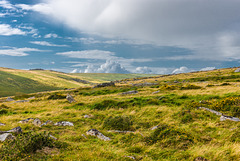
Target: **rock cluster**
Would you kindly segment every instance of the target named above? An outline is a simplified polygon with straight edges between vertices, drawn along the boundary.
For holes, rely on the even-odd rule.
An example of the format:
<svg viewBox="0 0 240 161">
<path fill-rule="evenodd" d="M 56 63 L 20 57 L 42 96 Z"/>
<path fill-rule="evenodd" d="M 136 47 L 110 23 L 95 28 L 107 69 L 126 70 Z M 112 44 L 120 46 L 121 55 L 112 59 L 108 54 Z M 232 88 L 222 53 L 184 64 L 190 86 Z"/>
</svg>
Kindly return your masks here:
<svg viewBox="0 0 240 161">
<path fill-rule="evenodd" d="M 98 84 L 92 88 L 106 87 L 109 86 L 115 86 L 115 83 L 113 82 L 107 82 L 109 83 L 104 83 Z"/>
<path fill-rule="evenodd" d="M 96 129 L 91 129 L 87 131 L 86 134 L 92 136 L 96 136 L 100 139 L 106 141 L 112 140 L 110 138 L 105 136 L 100 132 Z"/>
</svg>

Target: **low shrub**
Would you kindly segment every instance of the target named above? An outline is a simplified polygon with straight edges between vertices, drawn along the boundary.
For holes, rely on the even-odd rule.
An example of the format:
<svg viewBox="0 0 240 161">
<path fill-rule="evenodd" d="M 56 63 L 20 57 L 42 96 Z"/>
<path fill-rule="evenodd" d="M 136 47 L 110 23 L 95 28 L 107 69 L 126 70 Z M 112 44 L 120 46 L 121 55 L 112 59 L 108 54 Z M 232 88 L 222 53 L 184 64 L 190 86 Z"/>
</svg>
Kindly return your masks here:
<svg viewBox="0 0 240 161">
<path fill-rule="evenodd" d="M 0 150 L 0 158 L 4 160 L 20 160 L 27 157 L 30 153 L 34 153 L 38 150 L 40 150 L 44 147 L 55 148 L 66 148 L 67 146 L 67 144 L 62 142 L 56 141 L 51 138 L 50 135 L 44 132 L 44 133 L 35 134 L 33 133 L 25 133 L 18 135 L 15 139 L 11 140 L 8 140 L 4 142 Z"/>
<path fill-rule="evenodd" d="M 3 115 L 8 113 L 8 110 L 4 109 L 0 109 L 0 115 Z"/>
<path fill-rule="evenodd" d="M 160 146 L 165 147 L 163 148 L 170 147 L 180 149 L 185 149 L 189 147 L 193 142 L 194 144 L 194 139 L 191 135 L 186 132 L 182 130 L 169 125 L 163 124 L 162 124 L 158 126 L 158 128 L 149 136 L 144 138 L 144 140 L 147 144 L 151 145 L 157 143 L 159 143 Z"/>
<path fill-rule="evenodd" d="M 51 95 L 46 99 L 51 100 L 65 99 L 66 97 L 66 96 L 58 93 L 55 93 Z"/>
<path fill-rule="evenodd" d="M 197 89 L 201 89 L 203 87 L 192 84 L 188 84 L 185 86 L 181 86 L 180 89 L 183 90 Z"/>
<path fill-rule="evenodd" d="M 103 126 L 105 128 L 109 130 L 119 130 L 126 131 L 134 129 L 132 128 L 133 122 L 131 118 L 127 116 L 117 116 L 113 117 L 111 116 L 106 119 L 105 120 Z"/>
</svg>

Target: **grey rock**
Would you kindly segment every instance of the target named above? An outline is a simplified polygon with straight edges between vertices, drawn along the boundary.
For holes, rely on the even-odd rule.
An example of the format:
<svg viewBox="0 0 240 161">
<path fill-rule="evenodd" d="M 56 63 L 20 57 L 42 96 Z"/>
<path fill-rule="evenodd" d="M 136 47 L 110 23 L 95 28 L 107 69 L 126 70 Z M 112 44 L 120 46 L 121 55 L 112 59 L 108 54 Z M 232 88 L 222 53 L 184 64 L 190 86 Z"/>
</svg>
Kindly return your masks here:
<svg viewBox="0 0 240 161">
<path fill-rule="evenodd" d="M 74 126 L 72 122 L 65 121 L 61 121 L 54 124 L 56 126 Z"/>
<path fill-rule="evenodd" d="M 151 94 L 156 94 L 160 92 L 161 91 L 156 91 Z"/>
<path fill-rule="evenodd" d="M 208 108 L 202 107 L 197 108 L 199 109 L 203 109 L 208 111 L 217 115 L 222 115 L 222 113 Z"/>
<path fill-rule="evenodd" d="M 32 124 L 34 124 L 36 126 L 41 126 L 41 124 L 42 124 L 40 119 L 37 118 L 33 120 Z"/>
<path fill-rule="evenodd" d="M 84 115 L 84 118 L 92 118 L 94 116 L 88 115 Z"/>
<path fill-rule="evenodd" d="M 49 124 L 53 124 L 53 122 L 51 120 L 47 120 L 46 122 L 39 126 L 41 126 L 41 127 Z"/>
<path fill-rule="evenodd" d="M 35 96 L 28 98 L 30 100 L 35 99 Z"/>
<path fill-rule="evenodd" d="M 76 102 L 74 98 L 69 94 L 66 96 L 66 98 L 69 102 L 70 103 Z"/>
<path fill-rule="evenodd" d="M 107 82 L 109 83 L 104 83 L 98 84 L 92 88 L 106 87 L 109 86 L 115 86 L 115 83 L 113 82 Z"/>
<path fill-rule="evenodd" d="M 135 90 L 132 91 L 131 91 L 120 93 L 123 95 L 133 94 L 137 94 L 139 92 Z"/>
<path fill-rule="evenodd" d="M 57 138 L 51 135 L 49 135 L 49 137 L 55 140 L 57 140 Z"/>
<path fill-rule="evenodd" d="M 223 115 L 220 117 L 220 121 L 231 120 L 232 121 L 239 122 L 240 120 L 240 119 L 235 117 Z"/>
<path fill-rule="evenodd" d="M 6 131 L 6 133 L 21 133 L 22 131 L 21 127 L 17 126 L 19 127 L 14 128 L 10 130 Z"/>
<path fill-rule="evenodd" d="M 145 82 L 143 83 L 134 84 L 131 86 L 150 86 L 157 85 L 157 83 L 153 83 Z"/>
<path fill-rule="evenodd" d="M 158 125 L 153 127 L 152 126 L 151 130 L 155 130 L 160 126 Z"/>
<path fill-rule="evenodd" d="M 240 72 L 240 68 L 239 68 L 234 71 L 235 72 Z"/>
<path fill-rule="evenodd" d="M 110 138 L 105 136 L 100 132 L 96 129 L 91 129 L 87 131 L 86 134 L 92 136 L 96 136 L 100 139 L 106 141 L 112 140 Z"/>
<path fill-rule="evenodd" d="M 86 140 L 87 138 L 83 133 L 82 135 Z"/>
<path fill-rule="evenodd" d="M 131 159 L 135 160 L 137 159 L 133 156 L 124 156 Z"/>
<path fill-rule="evenodd" d="M 0 141 L 4 142 L 6 140 L 10 139 L 14 139 L 14 136 L 10 133 L 4 133 L 0 135 Z"/>
<path fill-rule="evenodd" d="M 15 103 L 20 103 L 29 102 L 29 100 L 20 100 L 18 101 L 13 102 Z"/>
<path fill-rule="evenodd" d="M 5 100 L 7 102 L 16 101 L 10 97 L 9 97 Z"/>
<path fill-rule="evenodd" d="M 19 123 L 28 123 L 29 121 L 35 119 L 33 118 L 27 118 L 27 119 L 19 121 Z"/>
<path fill-rule="evenodd" d="M 0 126 L 5 126 L 5 124 L 1 123 L 0 122 Z"/>
</svg>

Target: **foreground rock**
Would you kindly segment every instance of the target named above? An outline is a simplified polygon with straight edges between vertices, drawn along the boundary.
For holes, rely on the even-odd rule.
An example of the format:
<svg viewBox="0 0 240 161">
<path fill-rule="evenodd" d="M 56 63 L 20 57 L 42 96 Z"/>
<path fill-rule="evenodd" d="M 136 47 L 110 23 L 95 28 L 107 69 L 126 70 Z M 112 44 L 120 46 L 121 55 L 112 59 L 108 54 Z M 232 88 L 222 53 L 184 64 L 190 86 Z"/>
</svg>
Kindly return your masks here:
<svg viewBox="0 0 240 161">
<path fill-rule="evenodd" d="M 115 86 L 115 83 L 114 82 L 110 82 L 108 83 L 104 83 L 98 84 L 92 88 L 106 87 L 109 86 Z"/>
<path fill-rule="evenodd" d="M 106 141 L 112 140 L 110 138 L 105 136 L 100 132 L 96 129 L 91 129 L 87 131 L 86 134 L 92 136 L 96 136 L 100 139 Z"/>
<path fill-rule="evenodd" d="M 0 131 L 0 134 L 9 133 L 18 133 L 16 134 L 22 133 L 22 131 L 21 127 L 17 127 L 10 130 L 6 131 Z"/>
<path fill-rule="evenodd" d="M 132 91 L 131 91 L 120 93 L 123 95 L 133 94 L 137 94 L 139 92 L 135 90 Z"/>
<path fill-rule="evenodd" d="M 5 134 L 1 134 L 0 137 L 0 141 L 4 142 L 6 140 L 10 139 L 14 139 L 14 136 L 10 133 L 3 133 Z"/>
<path fill-rule="evenodd" d="M 73 126 L 75 125 L 71 122 L 65 121 L 61 121 L 54 124 L 56 126 Z"/>
<path fill-rule="evenodd" d="M 76 102 L 74 98 L 69 94 L 66 96 L 66 98 L 70 104 L 71 103 Z"/>
</svg>

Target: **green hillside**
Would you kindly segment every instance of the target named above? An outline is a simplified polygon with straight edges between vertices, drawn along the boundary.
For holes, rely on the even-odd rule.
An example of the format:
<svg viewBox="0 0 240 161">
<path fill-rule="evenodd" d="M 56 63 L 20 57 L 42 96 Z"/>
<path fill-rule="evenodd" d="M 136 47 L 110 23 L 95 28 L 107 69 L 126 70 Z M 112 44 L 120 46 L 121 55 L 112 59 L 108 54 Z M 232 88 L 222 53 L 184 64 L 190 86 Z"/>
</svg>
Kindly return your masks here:
<svg viewBox="0 0 240 161">
<path fill-rule="evenodd" d="M 113 86 L 96 88 L 82 87 L 66 91 L 49 92 L 13 97 L 15 100 L 24 99 L 35 96 L 35 98 L 23 103 L 5 102 L 0 103 L 0 123 L 7 124 L 4 126 L 0 126 L 0 131 L 6 131 L 19 126 L 24 130 L 21 134 L 14 134 L 15 139 L 0 143 L 0 160 L 78 160 L 93 161 L 97 160 L 102 161 L 110 160 L 115 161 L 129 161 L 133 160 L 150 161 L 166 160 L 173 161 L 217 161 L 240 160 L 240 128 L 240 72 L 234 72 L 236 68 L 162 76 L 140 79 L 130 79 L 118 82 Z M 49 120 L 47 125 L 40 126 L 30 119 L 29 123 L 20 123 L 20 121 L 28 118 L 37 118 L 41 120 L 41 124 Z M 51 76 L 57 75 L 63 78 L 65 74 L 48 71 L 33 71 L 35 73 Z M 59 126 L 52 124 L 63 121 L 70 121 L 75 126 Z M 103 134 L 98 136 L 91 136 L 86 132 L 91 129 L 96 129 Z M 69 103 L 65 97 L 69 94 L 74 97 L 75 102 Z M 25 78 L 13 77 L 22 81 L 28 81 L 34 85 L 34 83 Z M 16 86 L 22 85 L 10 81 L 4 83 Z M 13 76 L 5 73 L 1 72 L 3 78 Z M 135 91 L 135 94 L 127 94 L 123 92 Z M 58 140 L 54 140 L 50 135 L 54 136 Z M 147 82 L 149 86 L 144 85 Z M 70 79 L 66 77 L 65 80 Z"/>
</svg>

